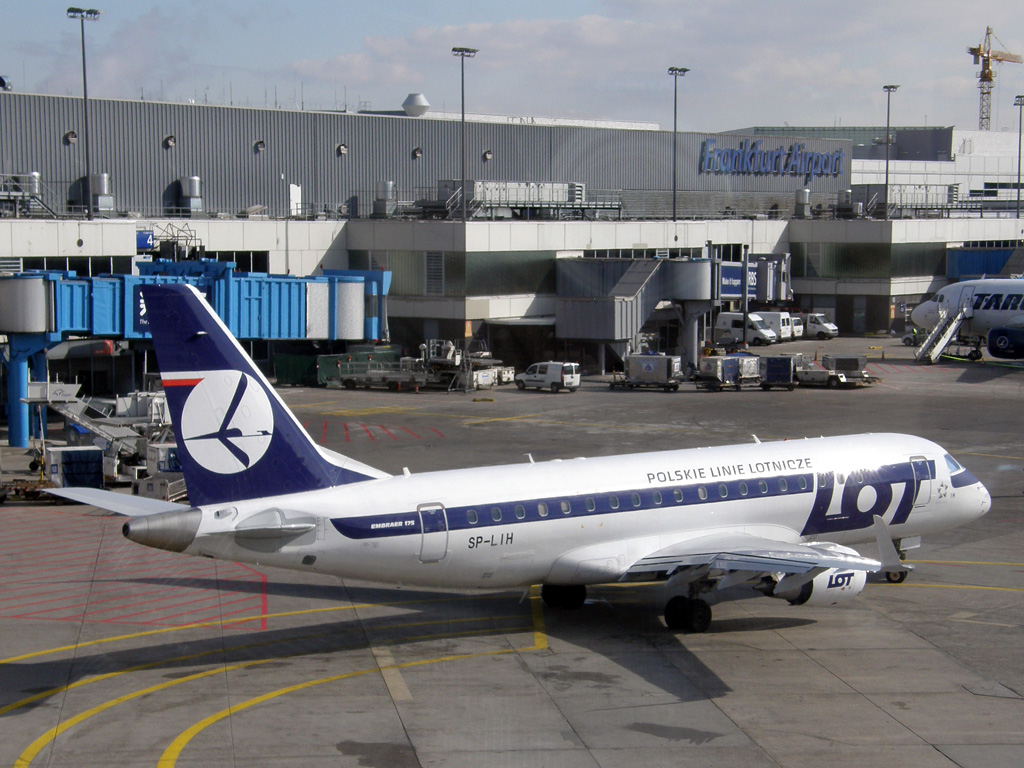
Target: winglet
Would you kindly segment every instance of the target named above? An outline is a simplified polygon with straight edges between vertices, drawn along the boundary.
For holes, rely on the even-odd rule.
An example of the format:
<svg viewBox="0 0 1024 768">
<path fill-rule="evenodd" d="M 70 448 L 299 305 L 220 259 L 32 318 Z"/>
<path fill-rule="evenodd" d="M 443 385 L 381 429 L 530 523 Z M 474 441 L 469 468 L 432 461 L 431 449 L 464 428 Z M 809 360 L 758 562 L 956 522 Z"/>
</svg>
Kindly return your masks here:
<svg viewBox="0 0 1024 768">
<path fill-rule="evenodd" d="M 879 559 L 881 563 L 880 571 L 891 572 L 905 572 L 913 570 L 913 566 L 908 564 L 901 560 L 883 519 L 876 514 L 873 519 L 873 526 L 879 551 Z"/>
</svg>

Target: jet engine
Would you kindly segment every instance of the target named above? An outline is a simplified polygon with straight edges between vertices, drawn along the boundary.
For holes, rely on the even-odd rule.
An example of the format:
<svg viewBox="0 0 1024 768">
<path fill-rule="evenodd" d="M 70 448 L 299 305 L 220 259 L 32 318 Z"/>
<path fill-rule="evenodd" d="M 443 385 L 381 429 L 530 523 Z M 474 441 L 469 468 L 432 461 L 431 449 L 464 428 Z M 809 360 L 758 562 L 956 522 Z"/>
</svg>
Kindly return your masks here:
<svg viewBox="0 0 1024 768">
<path fill-rule="evenodd" d="M 866 572 L 836 569 L 829 569 L 802 585 L 795 596 L 777 595 L 786 599 L 793 605 L 828 606 L 849 602 L 864 589 L 866 582 Z"/>
<path fill-rule="evenodd" d="M 993 328 L 988 334 L 987 347 L 989 352 L 993 357 L 1005 359 L 1017 359 L 1024 358 L 1024 328 Z"/>
<path fill-rule="evenodd" d="M 809 579 L 803 574 L 790 574 L 782 577 L 770 592 L 770 596 L 786 600 L 794 605 L 827 606 L 849 602 L 865 588 L 867 575 L 865 571 L 833 568 L 824 571 Z M 856 550 L 840 545 L 830 545 L 834 551 L 840 551 L 850 554 L 858 554 Z"/>
</svg>

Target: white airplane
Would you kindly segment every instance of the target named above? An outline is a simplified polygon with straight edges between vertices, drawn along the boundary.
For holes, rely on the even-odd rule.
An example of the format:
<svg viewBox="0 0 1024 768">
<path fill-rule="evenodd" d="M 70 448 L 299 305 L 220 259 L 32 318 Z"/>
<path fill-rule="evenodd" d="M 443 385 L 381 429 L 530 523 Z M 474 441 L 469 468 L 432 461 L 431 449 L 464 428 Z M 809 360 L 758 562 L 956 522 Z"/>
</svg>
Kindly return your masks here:
<svg viewBox="0 0 1024 768">
<path fill-rule="evenodd" d="M 969 354 L 970 359 L 980 359 L 982 343 L 993 357 L 1011 359 L 1024 358 L 1024 280 L 1009 278 L 983 278 L 955 283 L 941 289 L 930 299 L 917 306 L 911 313 L 911 319 L 918 327 L 932 329 L 943 319 L 948 318 L 951 325 L 960 314 L 959 326 L 950 330 L 950 336 L 957 333 L 974 344 L 974 350 Z"/>
<path fill-rule="evenodd" d="M 863 590 L 868 572 L 886 571 L 890 581 L 902 581 L 907 571 L 898 550 L 919 545 L 919 536 L 973 521 L 990 509 L 990 495 L 982 484 L 939 445 L 917 437 L 894 434 L 859 435 L 509 465 L 392 476 L 316 445 L 199 293 L 188 285 L 143 287 L 161 375 L 174 423 L 192 507 L 95 490 L 53 489 L 56 494 L 132 516 L 122 533 L 136 543 L 176 552 L 401 585 L 491 589 L 542 585 L 542 597 L 549 606 L 568 608 L 584 604 L 587 584 L 665 580 L 676 594 L 664 608 L 669 628 L 698 632 L 708 629 L 713 602 L 764 595 L 811 606 L 845 602 Z M 878 559 L 860 555 L 851 544 L 878 546 Z"/>
</svg>

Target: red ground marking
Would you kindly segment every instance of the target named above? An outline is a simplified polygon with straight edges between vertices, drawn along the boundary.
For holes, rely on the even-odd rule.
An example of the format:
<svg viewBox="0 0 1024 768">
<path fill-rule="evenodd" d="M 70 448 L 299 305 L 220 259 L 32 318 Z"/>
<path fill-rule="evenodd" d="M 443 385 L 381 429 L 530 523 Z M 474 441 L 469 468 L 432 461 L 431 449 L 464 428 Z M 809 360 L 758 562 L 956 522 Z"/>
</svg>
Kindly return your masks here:
<svg viewBox="0 0 1024 768">
<path fill-rule="evenodd" d="M 72 510 L 36 507 L 30 510 L 5 510 L 0 513 L 0 525 L 6 534 L 0 537 L 0 557 L 4 563 L 17 564 L 16 572 L 7 567 L 0 571 L 0 616 L 45 621 L 76 621 L 175 626 L 182 623 L 181 617 L 201 615 L 206 620 L 217 620 L 228 615 L 256 613 L 243 623 L 250 629 L 266 629 L 268 605 L 266 576 L 242 564 L 209 563 L 139 548 L 119 536 L 120 520 Z M 232 584 L 253 584 L 250 594 L 231 593 Z M 162 614 L 145 622 L 131 619 L 146 614 Z M 140 587 L 131 582 L 142 578 L 153 582 Z M 220 603 L 225 594 L 233 599 Z M 223 610 L 238 605 L 238 610 Z"/>
<path fill-rule="evenodd" d="M 402 429 L 411 435 L 416 439 L 421 439 L 420 436 L 413 432 L 408 428 L 403 426 Z"/>
<path fill-rule="evenodd" d="M 365 432 L 370 439 L 371 441 L 375 441 L 375 438 L 370 430 L 365 424 L 361 424 L 362 427 Z"/>
<path fill-rule="evenodd" d="M 117 600 L 112 598 L 96 601 L 86 598 L 81 606 L 62 606 L 28 613 L 22 612 L 19 617 L 39 617 L 44 614 L 70 610 L 74 608 L 80 608 L 85 611 L 84 616 L 90 617 L 96 614 L 112 611 L 129 609 L 138 606 L 155 604 L 160 598 L 155 599 L 146 596 L 166 594 L 167 589 L 159 589 L 148 592 L 136 593 L 124 596 L 125 601 L 111 608 L 99 609 L 95 611 L 90 610 L 93 605 L 98 605 Z M 64 618 L 73 618 L 69 616 Z"/>
<path fill-rule="evenodd" d="M 381 425 L 377 425 L 382 431 L 394 440 L 398 440 L 397 439 L 394 434 L 389 431 L 385 426 Z"/>
<path fill-rule="evenodd" d="M 325 444 L 327 433 L 327 425 L 328 427 L 327 421 L 324 421 L 323 425 L 321 441 L 321 444 Z"/>
<path fill-rule="evenodd" d="M 433 432 L 437 434 L 439 437 L 444 438 L 444 435 L 438 430 L 434 428 L 430 428 Z"/>
<path fill-rule="evenodd" d="M 346 422 L 342 425 L 344 426 L 345 442 L 350 442 L 351 437 L 350 439 L 349 428 Z"/>
<path fill-rule="evenodd" d="M 180 608 L 184 606 L 197 606 L 214 601 L 214 605 L 199 609 L 199 613 L 206 613 L 221 605 L 218 601 L 220 596 L 218 592 L 203 597 L 162 605 L 157 605 L 145 610 L 120 615 L 116 617 L 119 621 L 156 613 L 163 614 L 172 609 Z M 189 610 L 167 615 L 163 618 L 169 619 L 197 612 L 193 610 Z M 227 603 L 222 605 L 232 605 L 242 601 L 253 601 L 252 597 L 247 596 Z M 86 620 L 94 614 L 86 613 Z M 135 606 L 124 606 L 130 608 Z"/>
<path fill-rule="evenodd" d="M 214 615 L 209 618 L 202 618 L 188 619 L 184 621 L 172 623 L 160 620 L 135 622 L 142 626 L 175 626 L 214 621 L 224 621 L 233 616 L 244 613 L 251 609 L 244 607 L 237 610 L 228 612 L 219 611 Z M 259 631 L 266 630 L 266 619 L 265 615 L 256 615 L 251 617 L 251 621 L 260 621 L 260 626 L 249 629 L 249 631 Z M 241 625 L 248 624 L 248 621 L 232 621 L 228 628 L 233 628 L 246 629 Z M 188 616 L 188 613 L 184 613 L 180 616 Z"/>
</svg>

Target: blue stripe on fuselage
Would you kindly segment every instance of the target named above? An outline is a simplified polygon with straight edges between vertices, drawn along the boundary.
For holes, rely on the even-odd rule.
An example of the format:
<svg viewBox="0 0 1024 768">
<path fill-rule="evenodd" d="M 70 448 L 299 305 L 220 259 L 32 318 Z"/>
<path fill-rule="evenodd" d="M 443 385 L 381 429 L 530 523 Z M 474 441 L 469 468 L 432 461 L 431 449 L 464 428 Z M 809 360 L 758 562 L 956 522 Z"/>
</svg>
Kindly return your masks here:
<svg viewBox="0 0 1024 768">
<path fill-rule="evenodd" d="M 528 499 L 497 503 L 483 502 L 479 504 L 445 508 L 449 530 L 468 530 L 574 517 L 584 517 L 679 507 L 698 506 L 705 504 L 807 494 L 814 490 L 814 478 L 811 472 L 745 480 L 734 480 L 655 489 L 625 490 L 611 493 Z M 421 533 L 419 517 L 414 510 L 399 513 L 330 519 L 338 533 L 353 539 L 383 538 Z M 477 522 L 470 523 L 470 512 L 476 512 Z M 547 512 L 543 515 L 541 505 L 545 505 Z M 746 486 L 746 493 L 741 493 L 741 486 Z M 568 511 L 563 511 L 563 504 L 568 504 Z M 660 493 L 660 504 L 655 498 Z M 613 508 L 613 499 L 618 501 Z"/>
</svg>

